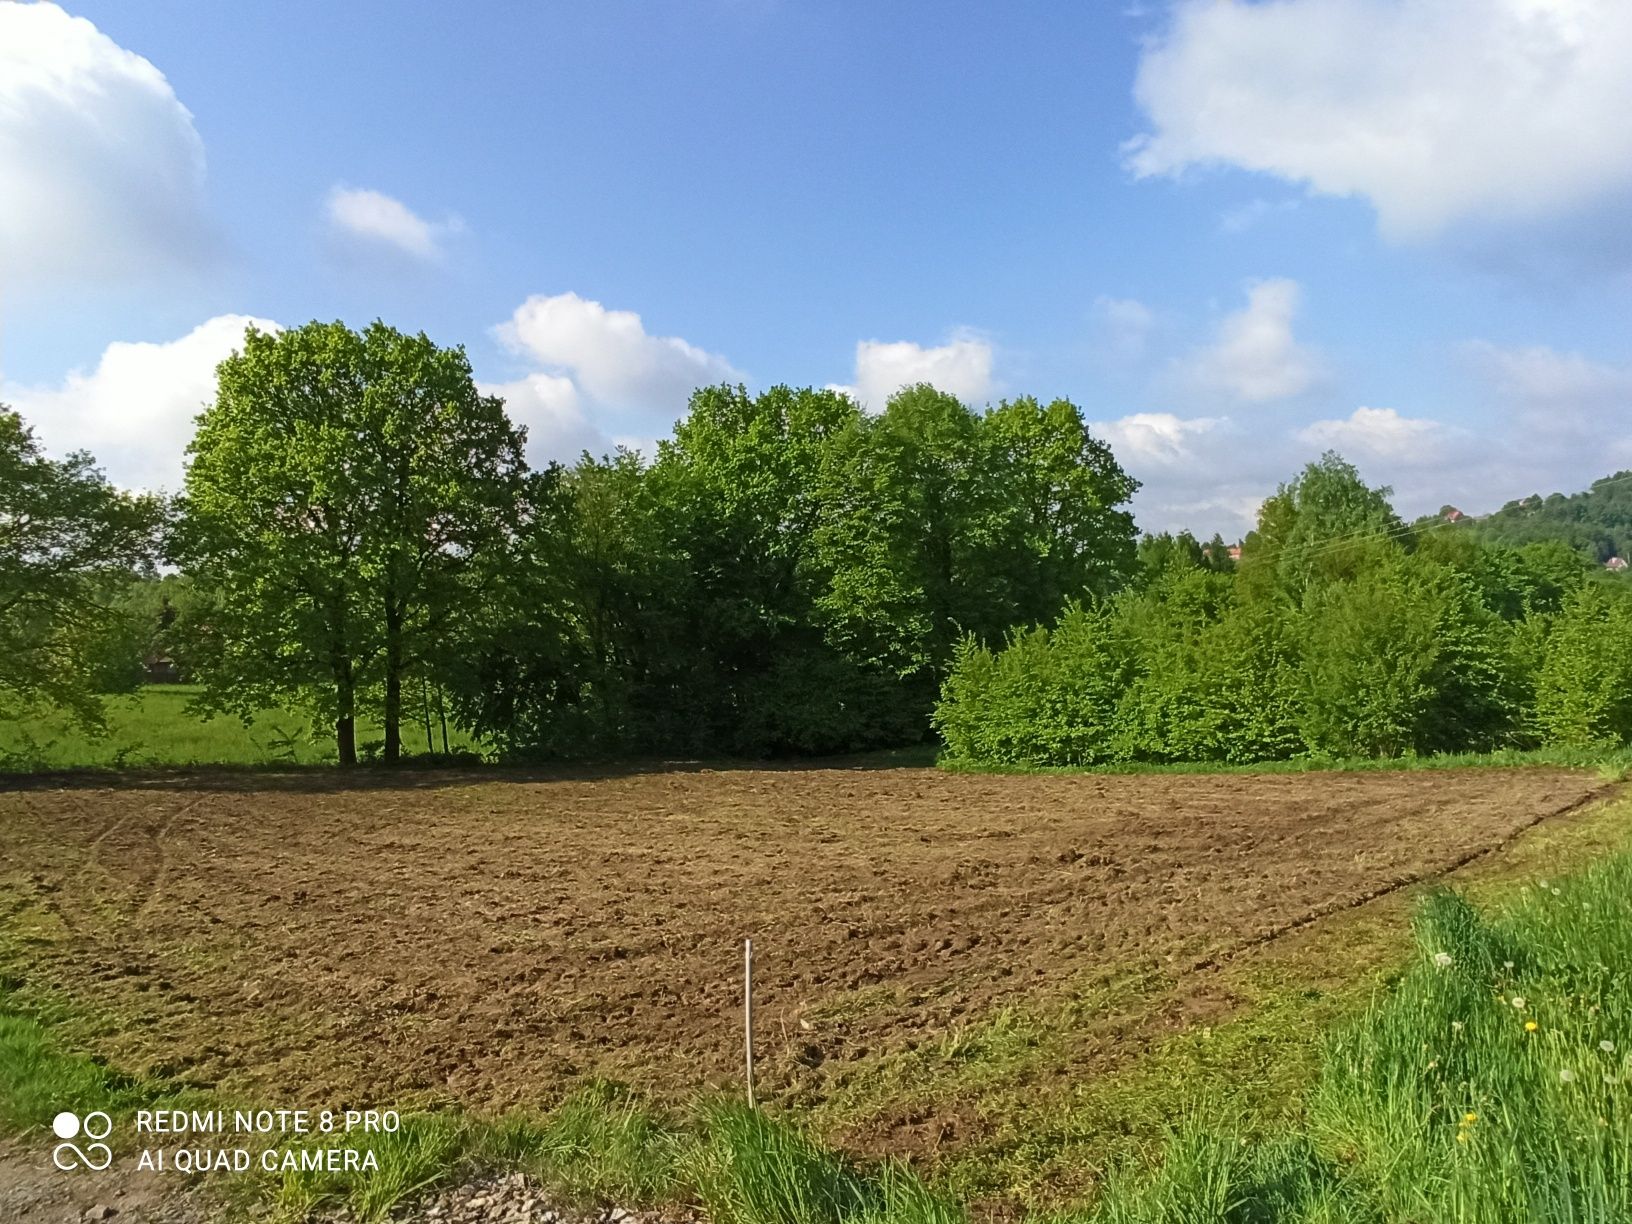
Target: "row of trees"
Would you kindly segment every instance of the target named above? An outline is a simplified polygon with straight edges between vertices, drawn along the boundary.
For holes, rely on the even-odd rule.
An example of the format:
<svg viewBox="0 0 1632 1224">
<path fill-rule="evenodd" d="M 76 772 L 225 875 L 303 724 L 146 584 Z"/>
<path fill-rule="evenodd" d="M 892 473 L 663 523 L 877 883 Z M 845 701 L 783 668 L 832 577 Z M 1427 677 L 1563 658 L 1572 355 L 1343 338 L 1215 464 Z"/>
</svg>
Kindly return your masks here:
<svg viewBox="0 0 1632 1224">
<path fill-rule="evenodd" d="M 1146 541 L 1141 581 L 1110 598 L 1075 602 L 1051 627 L 1017 631 L 999 648 L 969 637 L 962 641 L 934 718 L 952 757 L 978 763 L 1044 765 L 1180 761 L 1250 762 L 1309 754 L 1338 757 L 1486 750 L 1509 746 L 1626 743 L 1632 736 L 1632 594 L 1624 583 L 1597 581 L 1579 554 L 1563 541 L 1539 541 L 1511 549 L 1444 522 L 1409 528 L 1392 512 L 1385 489 L 1369 489 L 1350 465 L 1329 454 L 1267 500 L 1235 566 L 1186 538 Z"/>
<path fill-rule="evenodd" d="M 1221 538 L 1136 537 L 1125 504 L 1136 486 L 1070 403 L 1018 399 L 978 412 L 925 385 L 902 390 L 875 416 L 829 389 L 704 387 L 651 460 L 626 452 L 533 470 L 501 400 L 478 391 L 464 353 L 388 328 L 316 323 L 274 335 L 253 332 L 219 369 L 217 395 L 199 418 L 182 494 L 170 502 L 111 489 L 85 454 L 50 460 L 15 413 L 0 414 L 0 704 L 47 703 L 95 721 L 98 694 L 135 681 L 141 656 L 165 655 L 203 685 L 202 707 L 247 715 L 268 707 L 304 708 L 332 731 L 339 760 L 355 762 L 361 713 L 383 726 L 383 759 L 400 757 L 408 708 L 433 692 L 458 723 L 511 756 L 824 753 L 915 742 L 937 731 L 954 757 L 985 763 L 1066 764 L 1382 755 L 1556 742 L 1625 742 L 1632 729 L 1632 604 L 1562 540 L 1507 545 L 1466 524 L 1401 523 L 1386 496 L 1331 455 L 1266 500 L 1237 566 Z"/>
<path fill-rule="evenodd" d="M 919 740 L 957 643 L 1048 618 L 1070 597 L 1109 597 L 1136 569 L 1129 479 L 1071 403 L 1016 399 L 978 413 L 926 385 L 902 390 L 875 416 L 835 391 L 778 387 L 757 396 L 730 385 L 703 389 L 651 462 L 628 452 L 532 471 L 523 458 L 524 433 L 474 384 L 465 354 L 389 328 L 316 323 L 274 335 L 253 332 L 219 370 L 216 400 L 200 415 L 181 496 L 168 504 L 111 490 L 83 454 L 58 464 L 44 457 L 16 414 L 0 413 L 7 460 L 73 491 L 50 506 L 21 482 L 0 483 L 0 526 L 52 522 L 0 560 L 0 583 L 39 613 L 25 625 L 0 604 L 14 641 L 0 696 L 72 705 L 89 719 L 113 658 L 145 647 L 172 655 L 203 687 L 206 708 L 247 714 L 271 706 L 301 706 L 332 728 L 339 760 L 355 761 L 359 712 L 378 716 L 386 761 L 401 754 L 405 697 L 424 684 L 444 695 L 458 722 L 513 755 L 827 752 Z"/>
</svg>

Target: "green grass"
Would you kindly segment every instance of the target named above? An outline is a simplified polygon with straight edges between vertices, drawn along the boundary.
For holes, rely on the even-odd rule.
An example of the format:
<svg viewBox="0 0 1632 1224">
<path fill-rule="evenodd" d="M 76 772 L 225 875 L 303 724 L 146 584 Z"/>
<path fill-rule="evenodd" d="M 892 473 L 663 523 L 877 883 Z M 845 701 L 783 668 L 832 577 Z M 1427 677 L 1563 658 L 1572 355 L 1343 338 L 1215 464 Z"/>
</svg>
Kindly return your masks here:
<svg viewBox="0 0 1632 1224">
<path fill-rule="evenodd" d="M 0 772 L 30 772 L 62 769 L 191 766 L 260 766 L 333 764 L 336 759 L 332 733 L 323 728 L 313 729 L 310 718 L 283 711 L 265 711 L 246 722 L 232 715 L 204 718 L 188 708 L 202 690 L 187 685 L 152 685 L 131 694 L 106 697 L 106 734 L 93 735 L 63 712 L 30 719 L 0 719 Z M 423 725 L 404 726 L 405 753 L 423 752 L 425 743 Z M 360 719 L 357 736 L 360 746 L 381 738 L 378 725 Z M 476 748 L 469 737 L 450 729 L 450 747 L 457 751 Z M 433 741 L 440 748 L 439 726 Z"/>
<path fill-rule="evenodd" d="M 1162 763 L 1121 763 L 1087 766 L 1041 766 L 975 763 L 942 756 L 937 762 L 938 767 L 949 772 L 1018 774 L 1276 774 L 1339 771 L 1380 771 L 1539 766 L 1595 769 L 1611 780 L 1619 780 L 1632 771 L 1632 748 L 1617 749 L 1555 746 L 1535 749 L 1508 749 L 1483 753 L 1462 753 L 1386 758 L 1363 757 L 1349 758 L 1298 757 L 1286 760 L 1233 764 L 1216 762 Z"/>
<path fill-rule="evenodd" d="M 1295 1133 L 1260 1143 L 1231 1127 L 1192 1120 L 1176 1132 L 1154 1173 L 1130 1167 L 1111 1182 L 1096 1208 L 1075 1218 L 1086 1224 L 1155 1224 L 1183 1220 L 1247 1222 L 1419 1221 L 1490 1224 L 1610 1222 L 1632 1217 L 1632 856 L 1622 853 L 1567 880 L 1533 883 L 1506 912 L 1483 912 L 1458 893 L 1439 891 L 1423 902 L 1416 919 L 1417 961 L 1401 982 L 1325 1042 L 1322 1070 Z"/>
</svg>

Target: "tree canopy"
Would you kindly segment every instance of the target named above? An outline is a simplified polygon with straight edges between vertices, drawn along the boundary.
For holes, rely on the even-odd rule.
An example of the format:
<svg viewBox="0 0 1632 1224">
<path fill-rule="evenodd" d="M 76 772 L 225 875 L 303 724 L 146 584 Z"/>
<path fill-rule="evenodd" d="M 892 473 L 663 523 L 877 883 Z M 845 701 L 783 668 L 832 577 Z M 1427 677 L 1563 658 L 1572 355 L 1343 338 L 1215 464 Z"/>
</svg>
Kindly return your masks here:
<svg viewBox="0 0 1632 1224">
<path fill-rule="evenodd" d="M 117 613 L 116 598 L 133 574 L 151 572 L 162 506 L 152 497 L 126 494 L 110 486 L 85 452 L 54 460 L 43 454 L 31 430 L 16 413 L 0 404 L 0 705 L 15 710 L 45 701 L 73 711 L 84 723 L 95 724 L 99 720 L 98 645 Z"/>
<path fill-rule="evenodd" d="M 174 556 L 215 599 L 212 645 L 198 667 L 213 703 L 242 713 L 274 702 L 300 702 L 332 721 L 341 763 L 356 761 L 355 721 L 361 693 L 379 686 L 386 761 L 400 754 L 403 681 L 444 664 L 443 645 L 459 635 L 462 622 L 483 613 L 484 590 L 493 583 L 523 521 L 525 474 L 522 431 L 510 424 L 500 399 L 477 392 L 463 349 L 440 349 L 423 335 L 406 335 L 377 321 L 358 333 L 339 323 L 315 323 L 274 335 L 250 330 L 242 350 L 220 364 L 216 401 L 199 417 L 172 546 Z"/>
</svg>

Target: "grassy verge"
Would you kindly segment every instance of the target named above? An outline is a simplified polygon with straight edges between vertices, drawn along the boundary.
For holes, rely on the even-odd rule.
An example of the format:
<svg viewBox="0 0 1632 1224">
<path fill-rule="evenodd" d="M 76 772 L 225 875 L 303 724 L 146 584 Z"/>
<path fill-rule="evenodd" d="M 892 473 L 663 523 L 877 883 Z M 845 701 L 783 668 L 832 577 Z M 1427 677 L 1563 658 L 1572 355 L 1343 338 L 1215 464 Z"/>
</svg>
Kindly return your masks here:
<svg viewBox="0 0 1632 1224">
<path fill-rule="evenodd" d="M 1327 1039 L 1319 1078 L 1295 1133 L 1258 1144 L 1228 1127 L 1193 1118 L 1178 1130 L 1155 1171 L 1129 1168 L 1109 1184 L 1098 1206 L 1076 1218 L 1118 1224 L 1184 1220 L 1321 1222 L 1342 1221 L 1618 1221 L 1632 1215 L 1632 854 L 1621 854 L 1572 878 L 1527 887 L 1519 904 L 1501 915 L 1483 913 L 1458 894 L 1440 891 L 1424 901 L 1416 921 L 1418 960 L 1397 987 Z"/>
<path fill-rule="evenodd" d="M 1336 758 L 1306 757 L 1241 764 L 1214 762 L 1165 763 L 1119 763 L 1090 766 L 1037 766 L 976 763 L 943 756 L 936 764 L 949 772 L 1013 774 L 1272 774 L 1341 771 L 1383 771 L 1538 766 L 1596 769 L 1609 778 L 1622 778 L 1632 771 L 1632 749 L 1553 747 L 1526 750 L 1510 749 L 1484 753 L 1464 753 L 1388 758 Z"/>
</svg>

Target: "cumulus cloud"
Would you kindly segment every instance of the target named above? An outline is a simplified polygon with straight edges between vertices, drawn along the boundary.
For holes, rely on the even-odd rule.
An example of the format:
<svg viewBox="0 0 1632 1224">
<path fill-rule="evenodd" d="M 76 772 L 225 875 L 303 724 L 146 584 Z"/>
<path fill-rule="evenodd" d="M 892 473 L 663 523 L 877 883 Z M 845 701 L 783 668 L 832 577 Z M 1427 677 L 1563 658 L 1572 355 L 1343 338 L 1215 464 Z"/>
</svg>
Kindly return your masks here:
<svg viewBox="0 0 1632 1224">
<path fill-rule="evenodd" d="M 615 444 L 588 417 L 576 386 L 569 377 L 542 373 L 535 373 L 507 383 L 478 383 L 483 394 L 497 395 L 505 400 L 507 413 L 514 422 L 527 428 L 527 450 L 529 461 L 537 467 L 554 460 L 570 462 L 585 451 L 598 455 L 610 452 Z"/>
<path fill-rule="evenodd" d="M 566 375 L 588 397 L 612 408 L 666 414 L 669 421 L 679 416 L 695 387 L 724 382 L 739 382 L 745 378 L 727 360 L 676 337 L 648 335 L 637 312 L 614 310 L 570 292 L 552 296 L 536 295 L 527 299 L 496 331 L 500 341 L 516 353 L 538 361 L 550 371 Z"/>
<path fill-rule="evenodd" d="M 1226 422 L 1223 418 L 1182 418 L 1170 413 L 1136 413 L 1111 421 L 1094 423 L 1091 427 L 1094 433 L 1109 443 L 1120 461 L 1137 475 L 1144 466 L 1152 464 L 1169 466 L 1193 463 L 1198 457 L 1194 444 L 1198 439 L 1215 431 Z"/>
<path fill-rule="evenodd" d="M 1455 431 L 1442 423 L 1428 419 L 1404 417 L 1395 409 L 1361 407 L 1346 418 L 1315 421 L 1298 432 L 1299 439 L 1322 450 L 1336 450 L 1353 460 L 1372 459 L 1407 465 L 1431 464 L 1443 458 Z"/>
<path fill-rule="evenodd" d="M 514 381 L 482 385 L 485 391 L 503 396 L 513 419 L 529 428 L 528 456 L 536 463 L 575 460 L 584 449 L 599 456 L 620 445 L 652 453 L 655 438 L 663 436 L 686 409 L 692 391 L 701 386 L 748 381 L 728 360 L 677 337 L 649 335 L 636 312 L 611 309 L 570 292 L 552 296 L 534 295 L 493 332 L 512 353 L 541 367 Z"/>
<path fill-rule="evenodd" d="M 1222 393 L 1244 403 L 1258 404 L 1295 398 L 1319 386 L 1326 378 L 1325 362 L 1316 351 L 1298 342 L 1293 333 L 1293 323 L 1300 305 L 1301 291 L 1296 281 L 1272 278 L 1249 285 L 1247 306 L 1223 318 L 1213 343 L 1183 364 L 1189 381 L 1203 390 Z"/>
<path fill-rule="evenodd" d="M 992 390 L 992 347 L 987 341 L 972 335 L 962 335 L 941 346 L 926 347 L 909 341 L 887 342 L 868 340 L 857 343 L 853 385 L 834 387 L 852 396 L 869 411 L 881 411 L 896 390 L 925 382 L 971 405 L 984 402 Z"/>
<path fill-rule="evenodd" d="M 339 235 L 396 250 L 421 260 L 436 261 L 444 255 L 443 241 L 449 236 L 462 231 L 462 223 L 455 219 L 434 223 L 420 217 L 399 200 L 377 191 L 336 186 L 330 192 L 326 202 L 326 213 L 331 226 Z"/>
<path fill-rule="evenodd" d="M 181 338 L 165 343 L 115 342 L 107 346 L 93 370 L 72 372 L 57 386 L 6 386 L 2 396 L 30 422 L 49 451 L 60 454 L 79 449 L 90 450 L 114 483 L 131 488 L 180 488 L 186 445 L 191 441 L 196 415 L 215 398 L 215 366 L 242 345 L 246 328 L 252 325 L 263 331 L 278 331 L 276 322 L 244 315 L 224 315 L 210 319 Z"/>
<path fill-rule="evenodd" d="M 163 73 L 145 59 L 119 46 L 85 19 L 72 17 L 53 3 L 0 3 L 0 282 L 12 289 L 73 279 L 118 280 L 195 262 L 207 231 L 203 216 L 204 149 L 188 110 L 180 103 Z"/>
<path fill-rule="evenodd" d="M 1148 44 L 1139 66 L 1134 95 L 1149 119 L 1149 130 L 1128 144 L 1128 163 L 1138 176 L 1173 174 L 1194 166 L 1229 165 L 1279 176 L 1325 195 L 1364 197 L 1376 209 L 1384 232 L 1401 238 L 1428 235 L 1459 219 L 1502 221 L 1545 219 L 1575 210 L 1632 189 L 1632 71 L 1632 6 L 1620 0 L 1241 0 L 1181 0 L 1165 33 Z"/>
</svg>

